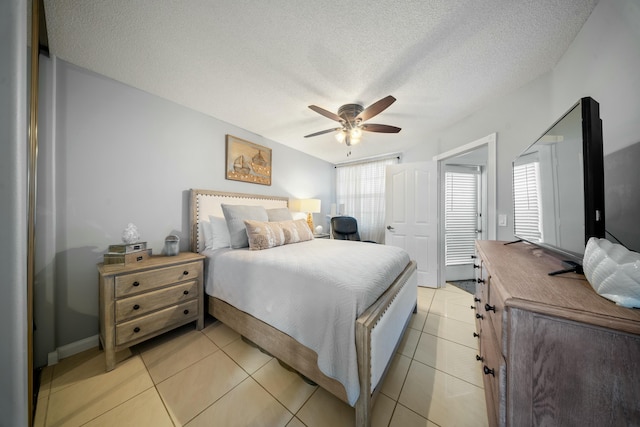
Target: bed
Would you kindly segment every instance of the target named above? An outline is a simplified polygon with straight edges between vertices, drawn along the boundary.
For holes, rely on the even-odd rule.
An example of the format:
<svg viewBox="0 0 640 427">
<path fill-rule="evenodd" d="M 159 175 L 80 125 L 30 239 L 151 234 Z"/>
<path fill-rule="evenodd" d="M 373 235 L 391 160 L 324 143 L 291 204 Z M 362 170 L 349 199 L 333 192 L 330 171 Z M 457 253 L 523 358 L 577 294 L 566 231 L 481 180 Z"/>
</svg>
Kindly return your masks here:
<svg viewBox="0 0 640 427">
<path fill-rule="evenodd" d="M 227 243 L 224 238 L 216 242 L 230 218 L 224 219 L 231 209 L 266 209 L 271 221 L 289 226 L 297 221 L 278 222 L 278 215 L 287 210 L 289 198 L 192 189 L 190 196 L 191 250 L 206 255 L 205 269 L 206 307 L 208 313 L 296 371 L 355 408 L 356 426 L 366 427 L 371 425 L 371 409 L 395 351 L 416 307 L 417 291 L 416 264 L 399 248 L 369 243 L 306 238 L 291 244 L 282 243 L 264 250 L 224 247 Z"/>
</svg>

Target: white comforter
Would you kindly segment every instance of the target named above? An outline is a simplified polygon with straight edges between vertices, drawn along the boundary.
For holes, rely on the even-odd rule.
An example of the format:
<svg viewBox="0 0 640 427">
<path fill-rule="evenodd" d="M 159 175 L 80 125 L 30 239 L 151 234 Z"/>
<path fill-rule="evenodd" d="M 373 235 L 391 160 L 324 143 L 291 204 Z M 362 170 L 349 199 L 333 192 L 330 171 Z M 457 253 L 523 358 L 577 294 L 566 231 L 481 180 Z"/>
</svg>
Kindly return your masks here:
<svg viewBox="0 0 640 427">
<path fill-rule="evenodd" d="M 389 286 L 404 269 L 410 260 L 408 254 L 400 248 L 370 243 L 324 239 L 318 239 L 257 251 L 246 249 L 220 249 L 204 253 L 210 257 L 206 286 L 207 294 L 214 296 L 290 335 L 302 344 L 317 352 L 319 369 L 326 375 L 337 380 L 345 386 L 349 402 L 353 407 L 360 393 L 355 342 L 355 319 L 365 311 Z"/>
</svg>

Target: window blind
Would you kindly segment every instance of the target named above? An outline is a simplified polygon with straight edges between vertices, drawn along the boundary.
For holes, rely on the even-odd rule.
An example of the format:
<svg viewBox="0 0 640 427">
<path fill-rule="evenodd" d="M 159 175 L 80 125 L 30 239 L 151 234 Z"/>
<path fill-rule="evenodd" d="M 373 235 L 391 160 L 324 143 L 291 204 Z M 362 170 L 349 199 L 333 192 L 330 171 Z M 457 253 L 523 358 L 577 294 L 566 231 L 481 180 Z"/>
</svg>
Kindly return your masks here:
<svg viewBox="0 0 640 427">
<path fill-rule="evenodd" d="M 456 167 L 454 171 L 450 166 L 449 170 L 445 172 L 445 258 L 447 266 L 469 264 L 473 263 L 471 256 L 475 251 L 475 239 L 477 238 L 479 203 L 479 171 L 475 168 Z"/>
</svg>

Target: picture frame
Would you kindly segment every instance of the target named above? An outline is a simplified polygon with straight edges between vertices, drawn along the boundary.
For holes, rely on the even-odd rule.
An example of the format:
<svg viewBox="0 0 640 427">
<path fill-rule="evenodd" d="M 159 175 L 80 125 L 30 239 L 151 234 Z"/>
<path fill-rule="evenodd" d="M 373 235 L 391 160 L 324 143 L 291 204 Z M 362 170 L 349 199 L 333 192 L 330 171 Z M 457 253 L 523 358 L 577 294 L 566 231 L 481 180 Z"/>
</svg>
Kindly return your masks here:
<svg viewBox="0 0 640 427">
<path fill-rule="evenodd" d="M 258 184 L 271 186 L 272 173 L 272 151 L 271 149 L 228 134 L 226 136 L 226 179 Z"/>
</svg>

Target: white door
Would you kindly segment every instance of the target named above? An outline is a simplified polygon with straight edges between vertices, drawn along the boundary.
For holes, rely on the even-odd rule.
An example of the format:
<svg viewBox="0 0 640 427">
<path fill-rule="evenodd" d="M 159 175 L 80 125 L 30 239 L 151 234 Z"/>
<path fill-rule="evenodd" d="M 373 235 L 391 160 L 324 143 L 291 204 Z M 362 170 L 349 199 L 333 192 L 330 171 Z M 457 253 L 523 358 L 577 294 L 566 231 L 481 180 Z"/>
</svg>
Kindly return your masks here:
<svg viewBox="0 0 640 427">
<path fill-rule="evenodd" d="M 437 287 L 439 282 L 438 277 L 439 253 L 437 240 L 438 226 L 437 219 L 438 207 L 437 162 L 431 161 L 392 165 L 387 166 L 385 182 L 385 228 L 385 243 L 405 249 L 413 260 L 417 262 L 418 285 L 425 287 Z"/>
</svg>

